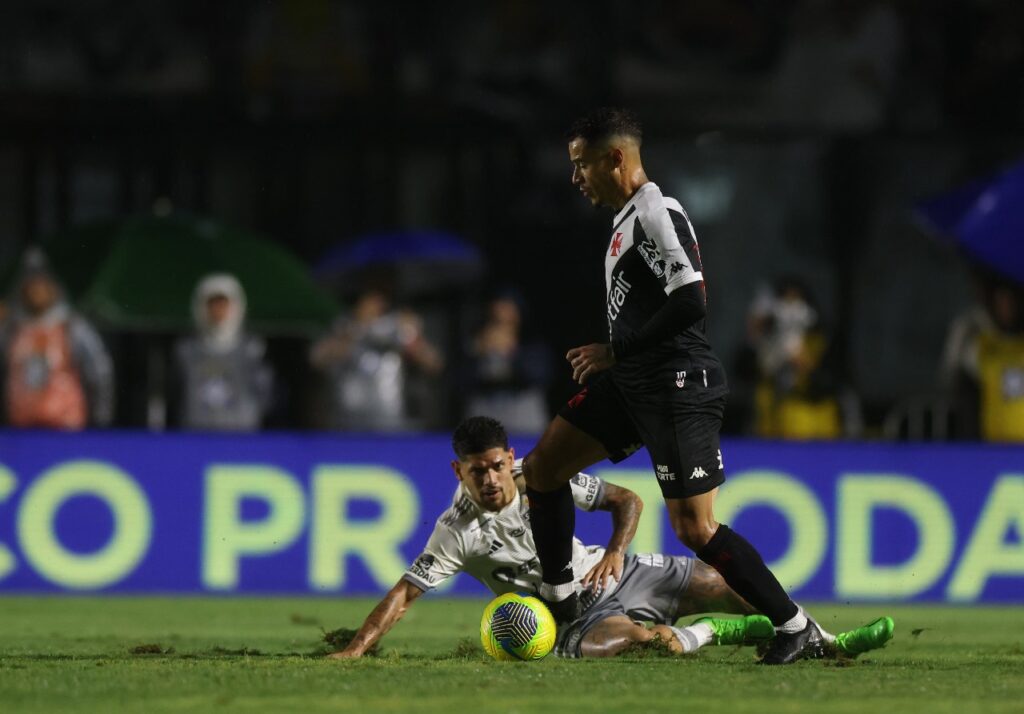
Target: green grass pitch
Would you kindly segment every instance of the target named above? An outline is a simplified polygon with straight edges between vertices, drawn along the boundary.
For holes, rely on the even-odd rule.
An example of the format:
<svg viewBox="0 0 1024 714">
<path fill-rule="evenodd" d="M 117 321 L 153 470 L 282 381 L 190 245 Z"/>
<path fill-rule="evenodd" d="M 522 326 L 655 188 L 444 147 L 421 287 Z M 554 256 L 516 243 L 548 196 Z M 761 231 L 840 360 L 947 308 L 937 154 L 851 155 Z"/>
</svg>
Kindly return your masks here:
<svg viewBox="0 0 1024 714">
<path fill-rule="evenodd" d="M 418 602 L 384 642 L 382 656 L 353 662 L 331 662 L 316 655 L 323 629 L 357 626 L 375 601 L 369 599 L 4 597 L 0 599 L 0 712 L 17 712 L 385 712 L 648 712 L 724 712 L 730 714 L 778 712 L 943 712 L 992 714 L 1024 711 L 1024 607 L 966 608 L 914 606 L 819 606 L 811 608 L 826 628 L 838 631 L 888 613 L 896 619 L 896 637 L 886 648 L 844 665 L 821 660 L 783 668 L 756 667 L 751 648 L 707 648 L 689 659 L 643 655 L 611 660 L 561 661 L 550 657 L 538 663 L 499 663 L 488 660 L 479 648 L 477 628 L 484 601 L 427 597 Z"/>
</svg>

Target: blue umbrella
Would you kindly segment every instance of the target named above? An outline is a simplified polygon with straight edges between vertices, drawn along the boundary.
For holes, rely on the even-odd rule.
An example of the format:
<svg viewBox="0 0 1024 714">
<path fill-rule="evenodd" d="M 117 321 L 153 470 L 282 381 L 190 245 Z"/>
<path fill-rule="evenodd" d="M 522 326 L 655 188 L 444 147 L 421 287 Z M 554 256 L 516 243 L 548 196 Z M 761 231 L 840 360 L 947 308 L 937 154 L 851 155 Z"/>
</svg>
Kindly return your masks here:
<svg viewBox="0 0 1024 714">
<path fill-rule="evenodd" d="M 972 259 L 1023 284 L 1024 280 L 1024 161 L 995 176 L 976 181 L 925 201 L 916 206 L 916 213 L 930 231 L 939 236 L 950 240 Z"/>
<path fill-rule="evenodd" d="M 474 245 L 456 235 L 439 231 L 405 231 L 368 234 L 351 241 L 340 243 L 330 248 L 314 266 L 314 274 L 322 280 L 352 286 L 351 277 L 363 271 L 385 269 L 393 272 L 397 289 L 405 295 L 429 292 L 467 285 L 477 280 L 483 272 L 483 259 L 480 250 Z"/>
</svg>

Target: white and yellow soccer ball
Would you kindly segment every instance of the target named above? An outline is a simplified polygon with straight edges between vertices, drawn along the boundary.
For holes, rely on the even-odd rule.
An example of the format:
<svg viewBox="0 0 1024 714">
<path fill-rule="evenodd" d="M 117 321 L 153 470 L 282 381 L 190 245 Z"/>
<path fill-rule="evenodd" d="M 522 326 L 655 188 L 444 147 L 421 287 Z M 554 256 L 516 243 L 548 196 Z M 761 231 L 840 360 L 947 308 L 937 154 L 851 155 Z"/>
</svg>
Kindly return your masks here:
<svg viewBox="0 0 1024 714">
<path fill-rule="evenodd" d="M 541 600 L 524 592 L 502 594 L 490 602 L 485 609 L 481 621 L 481 639 L 484 650 L 494 659 L 506 661 L 523 660 L 540 660 L 552 651 L 556 640 L 556 624 L 551 613 Z"/>
</svg>

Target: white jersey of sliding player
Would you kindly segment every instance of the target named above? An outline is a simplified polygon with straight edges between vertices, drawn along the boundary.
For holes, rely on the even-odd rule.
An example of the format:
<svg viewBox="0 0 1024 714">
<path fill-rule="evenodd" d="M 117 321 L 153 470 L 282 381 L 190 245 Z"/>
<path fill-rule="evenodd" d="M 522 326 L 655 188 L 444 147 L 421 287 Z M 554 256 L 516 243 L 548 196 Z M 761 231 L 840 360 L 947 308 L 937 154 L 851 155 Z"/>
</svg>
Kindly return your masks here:
<svg viewBox="0 0 1024 714">
<path fill-rule="evenodd" d="M 474 503 L 460 484 L 454 495 L 452 504 L 438 519 L 424 550 L 404 574 L 403 579 L 424 590 L 436 587 L 457 573 L 463 571 L 473 576 L 497 595 L 517 591 L 536 593 L 542 579 L 540 566 L 529 521 L 529 510 L 526 497 L 517 490 L 511 503 L 499 512 L 486 511 Z M 591 591 L 584 592 L 579 580 L 603 557 L 605 549 L 599 546 L 586 546 L 574 537 L 572 563 L 576 587 L 586 608 L 595 598 Z M 604 484 L 601 479 L 585 474 L 578 474 L 569 482 L 576 507 L 586 511 L 594 510 L 604 497 Z M 598 595 L 602 599 L 615 590 L 616 583 Z M 514 464 L 514 474 L 521 474 L 521 459 Z"/>
</svg>

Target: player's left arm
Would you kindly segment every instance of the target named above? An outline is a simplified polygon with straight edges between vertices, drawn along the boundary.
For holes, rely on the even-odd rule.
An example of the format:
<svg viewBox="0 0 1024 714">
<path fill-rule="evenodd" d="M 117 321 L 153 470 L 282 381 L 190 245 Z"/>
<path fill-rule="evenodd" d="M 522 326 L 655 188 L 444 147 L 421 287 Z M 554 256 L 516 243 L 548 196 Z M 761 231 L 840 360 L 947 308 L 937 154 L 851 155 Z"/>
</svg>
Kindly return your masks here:
<svg viewBox="0 0 1024 714">
<path fill-rule="evenodd" d="M 609 368 L 618 362 L 650 349 L 670 338 L 683 332 L 706 316 L 706 299 L 702 268 L 695 233 L 682 207 L 672 199 L 665 199 L 658 191 L 641 198 L 634 227 L 634 242 L 641 243 L 649 237 L 657 248 L 655 252 L 643 255 L 650 269 L 662 281 L 667 299 L 636 333 L 605 343 L 592 344 L 570 350 L 565 357 L 573 367 L 573 379 L 582 385 L 593 374 Z"/>
<path fill-rule="evenodd" d="M 655 346 L 672 336 L 680 334 L 703 318 L 706 314 L 704 287 L 701 280 L 675 288 L 668 296 L 666 301 L 648 320 L 641 329 L 631 336 L 617 338 L 611 343 L 597 343 L 571 349 L 565 356 L 573 368 L 573 380 L 582 385 L 591 375 L 609 368 L 618 362 Z"/>
<path fill-rule="evenodd" d="M 622 575 L 626 551 L 635 534 L 643 507 L 643 503 L 639 496 L 631 490 L 602 481 L 603 487 L 603 494 L 595 508 L 601 510 L 610 511 L 612 515 L 613 532 L 603 557 L 581 580 L 582 585 L 599 591 L 607 586 L 609 579 L 619 580 Z"/>
</svg>

